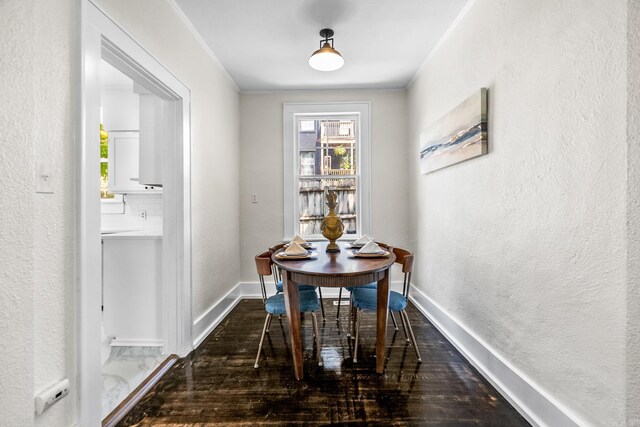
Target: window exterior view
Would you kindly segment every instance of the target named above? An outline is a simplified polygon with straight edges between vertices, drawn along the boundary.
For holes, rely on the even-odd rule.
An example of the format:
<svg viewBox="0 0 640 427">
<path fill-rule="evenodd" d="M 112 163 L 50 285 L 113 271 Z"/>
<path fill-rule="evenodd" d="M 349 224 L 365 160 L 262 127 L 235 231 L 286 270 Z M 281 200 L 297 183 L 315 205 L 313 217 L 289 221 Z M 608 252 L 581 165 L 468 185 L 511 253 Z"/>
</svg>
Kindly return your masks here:
<svg viewBox="0 0 640 427">
<path fill-rule="evenodd" d="M 298 178 L 299 234 L 306 237 L 321 236 L 320 225 L 328 210 L 325 197 L 327 191 L 335 191 L 338 195 L 338 204 L 336 212 L 341 218 L 345 228 L 344 235 L 356 235 L 358 227 L 358 155 L 358 122 L 356 117 L 340 116 L 331 119 L 307 117 L 300 118 L 297 123 Z"/>
</svg>

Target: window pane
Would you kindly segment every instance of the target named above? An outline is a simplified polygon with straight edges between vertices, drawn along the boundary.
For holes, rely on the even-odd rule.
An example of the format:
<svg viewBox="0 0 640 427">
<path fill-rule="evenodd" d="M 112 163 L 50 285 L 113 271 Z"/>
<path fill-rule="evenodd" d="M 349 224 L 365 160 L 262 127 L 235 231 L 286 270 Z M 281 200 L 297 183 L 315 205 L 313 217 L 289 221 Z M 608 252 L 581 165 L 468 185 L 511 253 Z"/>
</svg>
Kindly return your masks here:
<svg viewBox="0 0 640 427">
<path fill-rule="evenodd" d="M 344 227 L 344 235 L 355 235 L 357 228 L 357 205 L 356 178 L 325 177 L 319 178 L 300 178 L 299 182 L 299 210 L 300 226 L 299 233 L 304 236 L 315 235 L 321 235 L 321 224 L 324 217 L 328 212 L 325 191 L 335 191 L 338 195 L 336 212 L 342 220 Z"/>
<path fill-rule="evenodd" d="M 320 124 L 320 139 L 319 143 L 322 159 L 322 175 L 356 175 L 356 120 L 323 120 Z"/>
<path fill-rule="evenodd" d="M 341 217 L 345 228 L 344 235 L 355 235 L 357 231 L 357 209 L 356 168 L 357 150 L 356 119 L 319 119 L 305 118 L 298 121 L 297 134 L 298 147 L 297 166 L 299 177 L 298 185 L 299 233 L 303 236 L 321 235 L 321 223 L 328 210 L 326 203 L 326 192 L 330 190 L 338 193 L 338 205 L 335 212 Z"/>
</svg>

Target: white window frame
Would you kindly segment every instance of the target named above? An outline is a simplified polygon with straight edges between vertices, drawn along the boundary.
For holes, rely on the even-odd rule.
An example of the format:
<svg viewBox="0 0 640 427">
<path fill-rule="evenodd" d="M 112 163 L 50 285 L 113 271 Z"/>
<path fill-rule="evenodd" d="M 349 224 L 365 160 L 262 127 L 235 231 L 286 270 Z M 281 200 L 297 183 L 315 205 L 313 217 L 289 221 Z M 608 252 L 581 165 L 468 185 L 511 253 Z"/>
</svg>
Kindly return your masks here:
<svg viewBox="0 0 640 427">
<path fill-rule="evenodd" d="M 305 103 L 283 103 L 284 165 L 284 240 L 288 241 L 298 233 L 299 227 L 297 187 L 299 172 L 297 165 L 297 152 L 298 148 L 296 123 L 298 118 L 308 116 L 316 119 L 319 115 L 329 119 L 333 116 L 357 116 L 359 124 L 358 132 L 360 136 L 356 168 L 356 180 L 358 199 L 357 207 L 358 229 L 355 235 L 342 237 L 345 241 L 355 239 L 365 234 L 372 234 L 371 229 L 371 128 L 370 114 L 371 108 L 370 102 L 327 102 Z"/>
</svg>

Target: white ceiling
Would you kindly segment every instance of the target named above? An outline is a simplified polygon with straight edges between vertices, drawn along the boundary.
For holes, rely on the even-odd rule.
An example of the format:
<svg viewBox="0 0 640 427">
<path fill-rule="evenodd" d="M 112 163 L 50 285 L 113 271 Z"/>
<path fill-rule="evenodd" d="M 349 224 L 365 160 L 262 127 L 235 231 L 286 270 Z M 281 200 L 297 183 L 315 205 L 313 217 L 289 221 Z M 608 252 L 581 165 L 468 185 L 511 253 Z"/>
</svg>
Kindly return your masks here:
<svg viewBox="0 0 640 427">
<path fill-rule="evenodd" d="M 238 85 L 242 91 L 253 91 L 287 89 L 406 88 L 417 70 L 470 0 L 174 0 Z M 320 39 L 319 32 L 322 28 L 332 28 L 335 32 L 334 46 L 345 59 L 344 68 L 333 72 L 322 72 L 311 69 L 308 64 L 308 58 L 319 46 Z"/>
</svg>

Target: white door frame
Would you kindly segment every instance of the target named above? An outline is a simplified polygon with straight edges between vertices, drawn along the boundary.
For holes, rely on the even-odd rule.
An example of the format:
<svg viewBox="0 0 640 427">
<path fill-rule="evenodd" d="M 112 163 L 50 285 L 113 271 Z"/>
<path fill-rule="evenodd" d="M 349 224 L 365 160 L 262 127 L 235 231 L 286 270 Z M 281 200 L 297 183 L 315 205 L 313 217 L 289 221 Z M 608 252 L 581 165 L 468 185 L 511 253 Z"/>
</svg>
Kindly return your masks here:
<svg viewBox="0 0 640 427">
<path fill-rule="evenodd" d="M 193 349 L 191 301 L 190 116 L 190 90 L 90 0 L 81 0 L 81 44 L 80 48 L 81 86 L 79 93 L 79 121 L 77 152 L 76 235 L 76 293 L 78 426 L 96 426 L 101 424 L 101 356 L 100 352 L 101 320 L 100 309 L 101 255 L 99 180 L 99 135 L 100 109 L 99 76 L 100 62 L 103 58 L 157 95 L 168 100 L 175 114 L 175 138 L 168 138 L 169 142 L 163 147 L 163 235 L 162 300 L 164 352 L 184 357 Z"/>
</svg>

